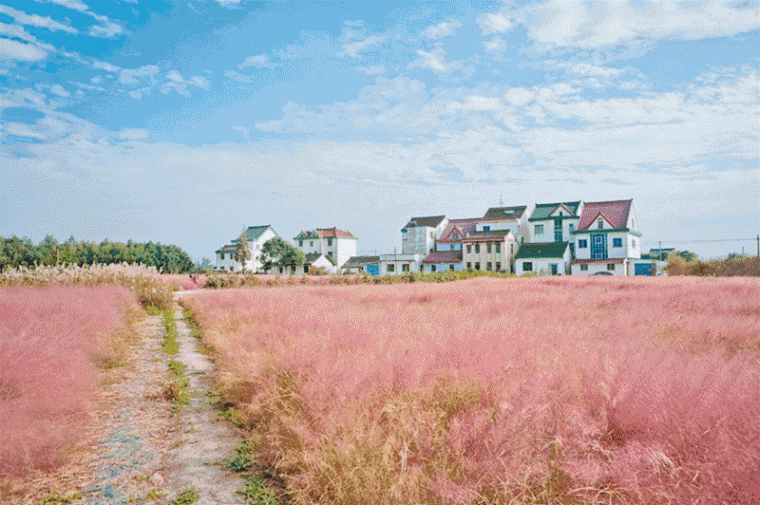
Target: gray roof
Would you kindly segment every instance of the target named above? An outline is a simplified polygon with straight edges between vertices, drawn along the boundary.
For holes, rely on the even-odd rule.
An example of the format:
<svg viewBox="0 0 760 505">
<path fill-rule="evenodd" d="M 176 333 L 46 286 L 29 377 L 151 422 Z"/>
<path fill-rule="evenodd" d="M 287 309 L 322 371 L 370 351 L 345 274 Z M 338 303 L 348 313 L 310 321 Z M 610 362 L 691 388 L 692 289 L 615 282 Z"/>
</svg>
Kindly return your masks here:
<svg viewBox="0 0 760 505">
<path fill-rule="evenodd" d="M 564 257 L 564 256 L 569 244 L 568 242 L 551 242 L 547 243 L 525 243 L 521 244 L 517 253 L 514 259 L 560 258 Z"/>
<path fill-rule="evenodd" d="M 483 218 L 492 219 L 501 219 L 510 218 L 517 219 L 521 218 L 523 214 L 526 210 L 528 206 L 513 206 L 511 207 L 497 207 L 489 208 L 485 214 Z"/>
<path fill-rule="evenodd" d="M 320 253 L 310 253 L 305 255 L 305 259 L 304 263 L 309 265 L 313 263 L 323 256 L 333 265 L 335 265 L 335 262 L 332 257 L 328 253 L 327 255 Z"/>
<path fill-rule="evenodd" d="M 445 215 L 441 215 L 439 216 L 415 217 L 411 218 L 404 228 L 421 227 L 428 227 L 435 228 L 445 219 Z"/>
<path fill-rule="evenodd" d="M 529 220 L 533 221 L 549 219 L 551 214 L 557 207 L 561 205 L 567 208 L 572 213 L 571 217 L 578 217 L 577 209 L 580 205 L 581 201 L 576 201 L 574 202 L 561 202 L 542 204 L 537 204 Z"/>
<path fill-rule="evenodd" d="M 369 264 L 377 263 L 380 261 L 379 256 L 354 256 L 349 259 L 341 268 L 360 267 Z"/>
<path fill-rule="evenodd" d="M 255 226 L 249 227 L 245 230 L 246 236 L 247 241 L 254 241 L 258 239 L 267 229 L 271 227 L 271 225 L 262 225 L 260 226 Z M 238 238 L 236 238 L 231 241 L 234 243 L 238 242 Z"/>
</svg>

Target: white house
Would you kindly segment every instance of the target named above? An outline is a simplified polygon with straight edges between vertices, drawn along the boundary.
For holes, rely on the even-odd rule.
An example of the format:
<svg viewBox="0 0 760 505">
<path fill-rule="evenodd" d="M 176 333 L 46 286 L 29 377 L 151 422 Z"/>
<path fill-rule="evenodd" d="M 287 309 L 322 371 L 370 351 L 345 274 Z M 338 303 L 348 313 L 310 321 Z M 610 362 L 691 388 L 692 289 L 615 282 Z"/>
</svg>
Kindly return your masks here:
<svg viewBox="0 0 760 505">
<path fill-rule="evenodd" d="M 475 232 L 500 231 L 511 231 L 518 243 L 527 242 L 531 242 L 530 226 L 529 228 L 528 218 L 534 206 L 533 204 L 526 206 L 500 207 L 489 208 L 483 217 L 478 221 Z"/>
<path fill-rule="evenodd" d="M 572 232 L 576 230 L 580 219 L 580 215 L 583 209 L 583 202 L 578 201 L 574 202 L 537 204 L 534 209 L 528 221 L 531 227 L 532 237 L 530 242 L 535 243 L 560 242 L 573 242 Z"/>
<path fill-rule="evenodd" d="M 330 257 L 320 253 L 311 253 L 303 255 L 305 256 L 304 264 L 300 266 L 290 265 L 292 266 L 274 266 L 266 272 L 272 274 L 293 275 L 303 275 L 313 273 L 315 268 L 322 268 L 326 272 L 331 273 L 335 273 L 335 265 Z"/>
<path fill-rule="evenodd" d="M 545 242 L 543 243 L 522 243 L 515 257 L 515 273 L 519 275 L 527 274 L 552 275 L 566 275 L 571 273 L 571 256 L 569 242 Z"/>
<path fill-rule="evenodd" d="M 357 274 L 366 273 L 372 275 L 379 275 L 379 270 L 380 256 L 353 256 L 345 263 L 343 265 L 340 269 L 341 273 L 350 273 Z"/>
<path fill-rule="evenodd" d="M 351 257 L 356 256 L 358 239 L 349 232 L 332 227 L 332 228 L 317 229 L 312 231 L 302 231 L 294 239 L 298 248 L 307 255 L 312 254 L 323 254 L 329 258 L 334 264 L 330 270 L 330 273 L 336 273 Z"/>
<path fill-rule="evenodd" d="M 463 239 L 463 260 L 464 268 L 468 270 L 479 270 L 499 272 L 512 272 L 513 260 L 518 244 L 514 234 L 511 230 L 487 230 L 475 232 Z"/>
<path fill-rule="evenodd" d="M 444 230 L 449 221 L 443 214 L 439 216 L 417 217 L 411 218 L 407 224 L 401 229 L 402 235 L 402 254 L 414 254 L 427 255 L 429 251 L 433 249 L 436 240 Z"/>
<path fill-rule="evenodd" d="M 600 202 L 585 202 L 577 228 L 572 234 L 575 245 L 575 259 L 572 265 L 572 275 L 590 275 L 600 272 L 608 272 L 613 275 L 631 275 L 631 265 L 641 258 L 641 234 L 638 230 L 632 199 Z"/>
<path fill-rule="evenodd" d="M 434 247 L 423 260 L 419 270 L 429 272 L 433 272 L 445 270 L 454 270 L 456 271 L 464 269 L 462 258 L 462 242 L 466 237 L 475 232 L 476 225 L 481 218 L 471 218 L 467 219 L 451 219 L 439 236 L 435 241 Z"/>
<path fill-rule="evenodd" d="M 403 275 L 420 271 L 420 265 L 423 255 L 419 254 L 404 254 L 391 253 L 379 255 L 379 275 Z"/>
<path fill-rule="evenodd" d="M 277 236 L 277 234 L 270 225 L 248 227 L 245 231 L 245 239 L 248 245 L 248 248 L 251 253 L 251 259 L 246 262 L 245 269 L 255 273 L 261 271 L 262 267 L 261 256 L 261 248 L 265 242 Z M 232 239 L 232 243 L 224 246 L 216 251 L 216 265 L 218 270 L 239 272 L 243 270 L 243 266 L 234 259 L 235 252 L 239 238 Z"/>
</svg>

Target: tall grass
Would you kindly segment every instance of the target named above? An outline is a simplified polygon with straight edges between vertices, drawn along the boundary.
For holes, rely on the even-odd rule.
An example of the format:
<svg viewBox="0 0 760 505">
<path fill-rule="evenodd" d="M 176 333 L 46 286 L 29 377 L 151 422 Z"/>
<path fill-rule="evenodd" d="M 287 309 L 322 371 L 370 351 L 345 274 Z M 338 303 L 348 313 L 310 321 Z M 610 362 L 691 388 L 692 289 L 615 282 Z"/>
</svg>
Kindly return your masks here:
<svg viewBox="0 0 760 505">
<path fill-rule="evenodd" d="M 221 366 L 221 385 L 227 400 L 236 405 L 259 465 L 270 468 L 284 480 L 293 503 L 355 504 L 606 503 L 751 503 L 760 497 L 756 468 L 760 466 L 760 396 L 758 389 L 760 334 L 759 283 L 745 279 L 482 279 L 454 283 L 351 286 L 339 289 L 316 286 L 200 293 L 183 299 Z"/>
<path fill-rule="evenodd" d="M 0 286 L 27 286 L 72 285 L 97 286 L 111 284 L 115 284 L 127 287 L 132 290 L 138 300 L 144 307 L 155 306 L 162 310 L 170 308 L 173 302 L 173 292 L 171 284 L 164 282 L 155 267 L 149 267 L 142 265 L 112 264 L 110 265 L 91 265 L 83 266 L 71 265 L 23 267 L 4 269 L 0 274 Z"/>
<path fill-rule="evenodd" d="M 24 286 L 0 287 L 0 477 L 24 475 L 31 471 L 54 468 L 65 462 L 70 451 L 83 441 L 87 421 L 98 379 L 98 370 L 116 365 L 123 361 L 128 343 L 134 335 L 125 317 L 125 311 L 139 310 L 134 298 L 127 288 L 112 285 L 95 287 L 75 286 L 25 287 Z"/>
</svg>

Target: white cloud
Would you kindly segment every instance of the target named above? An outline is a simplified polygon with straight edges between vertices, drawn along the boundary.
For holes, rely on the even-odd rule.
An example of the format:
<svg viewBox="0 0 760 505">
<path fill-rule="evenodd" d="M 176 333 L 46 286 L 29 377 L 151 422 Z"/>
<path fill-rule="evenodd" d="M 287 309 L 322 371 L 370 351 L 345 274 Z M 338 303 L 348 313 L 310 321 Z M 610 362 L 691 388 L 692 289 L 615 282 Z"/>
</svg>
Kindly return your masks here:
<svg viewBox="0 0 760 505">
<path fill-rule="evenodd" d="M 505 95 L 505 99 L 512 104 L 516 106 L 521 106 L 525 105 L 535 98 L 535 93 L 525 88 L 518 87 L 516 88 L 511 88 Z"/>
<path fill-rule="evenodd" d="M 3 60 L 36 61 L 43 59 L 47 56 L 47 52 L 35 44 L 29 43 L 25 43 L 5 38 L 1 38 L 0 41 L 0 56 Z"/>
<path fill-rule="evenodd" d="M 447 109 L 450 113 L 458 110 L 467 111 L 497 111 L 503 108 L 498 97 L 478 96 L 467 96 L 465 103 L 453 102 L 448 105 Z"/>
<path fill-rule="evenodd" d="M 153 77 L 159 70 L 158 66 L 154 65 L 146 65 L 136 69 L 122 69 L 119 79 L 119 82 L 123 84 L 138 84 L 144 77 L 148 77 L 153 84 L 157 81 Z"/>
<path fill-rule="evenodd" d="M 235 131 L 240 131 L 244 136 L 245 142 L 249 141 L 250 137 L 249 135 L 250 133 L 249 128 L 241 126 L 234 126 L 231 128 Z"/>
<path fill-rule="evenodd" d="M 240 69 L 251 66 L 255 66 L 256 68 L 260 69 L 267 65 L 271 61 L 268 55 L 264 53 L 261 54 L 247 57 L 243 63 L 238 65 Z"/>
<path fill-rule="evenodd" d="M 96 68 L 105 70 L 112 73 L 118 72 L 120 69 L 119 67 L 106 62 L 97 61 L 93 63 L 93 68 Z"/>
<path fill-rule="evenodd" d="M 124 128 L 114 136 L 121 140 L 144 140 L 148 138 L 149 134 L 146 130 L 142 129 L 130 128 Z"/>
<path fill-rule="evenodd" d="M 758 4 L 756 0 L 741 2 L 726 0 L 703 2 L 618 2 L 584 3 L 577 1 L 552 0 L 545 3 L 525 5 L 520 14 L 520 18 L 530 38 L 536 42 L 564 47 L 591 48 L 624 43 L 638 38 L 659 39 L 671 37 L 681 39 L 692 40 L 715 37 L 730 36 L 758 29 Z"/>
<path fill-rule="evenodd" d="M 462 23 L 457 20 L 451 20 L 430 26 L 422 32 L 422 35 L 430 39 L 437 39 L 450 36 L 454 34 L 456 30 L 462 27 Z"/>
<path fill-rule="evenodd" d="M 513 26 L 513 24 L 507 15 L 503 13 L 486 13 L 479 15 L 476 19 L 476 23 L 480 26 L 482 34 L 485 36 L 493 34 L 505 33 L 511 30 Z"/>
<path fill-rule="evenodd" d="M 81 12 L 87 12 L 90 8 L 82 2 L 76 0 L 48 0 L 48 2 L 60 5 Z"/>
<path fill-rule="evenodd" d="M 379 65 L 375 65 L 367 67 L 364 66 L 356 67 L 356 70 L 364 73 L 368 75 L 379 75 L 385 73 L 386 69 L 384 65 L 380 64 Z"/>
<path fill-rule="evenodd" d="M 0 13 L 13 17 L 17 22 L 23 25 L 27 25 L 45 28 L 51 31 L 63 31 L 69 33 L 76 34 L 77 30 L 69 26 L 61 24 L 49 17 L 43 17 L 36 14 L 30 15 L 12 8 L 4 5 L 0 5 Z"/>
<path fill-rule="evenodd" d="M 420 50 L 416 50 L 419 58 L 407 65 L 407 69 L 422 68 L 426 68 L 436 73 L 441 73 L 448 74 L 463 67 L 463 61 L 451 61 L 447 62 L 445 58 L 446 52 L 439 42 L 430 52 Z"/>
<path fill-rule="evenodd" d="M 236 5 L 240 3 L 240 0 L 216 0 L 219 4 L 223 6 L 230 5 Z"/>
<path fill-rule="evenodd" d="M 166 74 L 167 80 L 160 89 L 161 93 L 165 94 L 169 93 L 172 89 L 176 90 L 179 94 L 186 97 L 190 97 L 190 92 L 187 88 L 188 85 L 207 90 L 211 82 L 203 76 L 193 76 L 187 80 L 184 79 L 180 73 L 175 70 L 171 70 Z"/>
<path fill-rule="evenodd" d="M 363 32 L 358 32 L 349 28 L 344 28 L 343 33 L 340 39 L 342 42 L 341 46 L 343 50 L 337 55 L 342 56 L 347 56 L 351 58 L 361 58 L 361 53 L 375 46 L 381 45 L 386 40 L 386 36 L 371 35 L 360 40 L 352 40 Z"/>
<path fill-rule="evenodd" d="M 50 88 L 51 92 L 57 95 L 62 97 L 66 97 L 70 96 L 68 92 L 61 85 L 57 84 L 53 86 Z"/>
<path fill-rule="evenodd" d="M 99 15 L 91 11 L 87 5 L 77 0 L 47 0 L 48 2 L 60 5 L 80 12 L 92 17 L 101 23 L 100 24 L 91 26 L 88 31 L 88 35 L 104 38 L 111 38 L 117 35 L 124 33 L 124 29 L 117 23 L 109 19 L 107 16 Z"/>
<path fill-rule="evenodd" d="M 491 40 L 482 42 L 484 49 L 484 53 L 492 55 L 498 58 L 506 51 L 507 45 L 505 41 L 501 37 L 495 36 Z"/>
<path fill-rule="evenodd" d="M 225 71 L 224 74 L 227 77 L 238 82 L 249 84 L 253 83 L 253 79 L 249 76 L 241 74 L 235 71 Z"/>
</svg>

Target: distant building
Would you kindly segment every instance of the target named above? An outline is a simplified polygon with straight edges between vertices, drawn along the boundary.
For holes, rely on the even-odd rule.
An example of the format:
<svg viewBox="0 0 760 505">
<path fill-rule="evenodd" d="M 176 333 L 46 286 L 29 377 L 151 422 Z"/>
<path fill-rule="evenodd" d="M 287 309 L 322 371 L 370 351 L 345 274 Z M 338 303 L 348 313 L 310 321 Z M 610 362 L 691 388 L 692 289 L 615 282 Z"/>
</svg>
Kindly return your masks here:
<svg viewBox="0 0 760 505">
<path fill-rule="evenodd" d="M 401 229 L 402 235 L 402 254 L 417 254 L 425 256 L 434 247 L 435 241 L 440 235 L 448 223 L 448 219 L 443 215 L 438 216 L 418 217 L 411 218 L 407 224 Z"/>
<path fill-rule="evenodd" d="M 330 270 L 330 273 L 336 273 L 351 257 L 356 256 L 358 239 L 348 231 L 339 230 L 335 227 L 329 228 L 318 229 L 311 231 L 301 231 L 294 239 L 298 248 L 306 254 L 323 254 L 328 257 L 334 265 Z"/>
<path fill-rule="evenodd" d="M 390 253 L 379 255 L 379 275 L 403 275 L 418 272 L 423 255 L 421 254 L 404 254 Z"/>
<path fill-rule="evenodd" d="M 350 273 L 357 274 L 366 273 L 372 275 L 379 275 L 379 269 L 380 257 L 376 255 L 374 256 L 352 256 L 341 268 L 341 273 Z"/>
<path fill-rule="evenodd" d="M 623 276 L 636 274 L 635 264 L 641 260 L 641 234 L 638 230 L 632 199 L 600 202 L 585 202 L 577 228 L 572 234 L 575 245 L 575 259 L 572 265 L 572 275 L 590 275 L 600 272 L 608 272 L 613 275 Z"/>
<path fill-rule="evenodd" d="M 265 242 L 278 235 L 270 225 L 248 227 L 245 231 L 245 239 L 252 257 L 245 265 L 246 270 L 256 273 L 261 271 L 263 266 L 261 260 L 261 248 Z M 238 272 L 243 270 L 244 266 L 235 260 L 235 253 L 239 239 L 237 238 L 231 241 L 232 243 L 224 246 L 216 251 L 216 266 L 217 270 L 230 271 Z"/>
<path fill-rule="evenodd" d="M 435 241 L 434 247 L 422 261 L 419 271 L 432 272 L 447 270 L 460 270 L 464 269 L 462 247 L 462 242 L 466 237 L 475 232 L 476 225 L 481 218 L 472 218 L 468 219 L 451 219 Z"/>
<path fill-rule="evenodd" d="M 525 206 L 499 207 L 489 208 L 483 217 L 476 223 L 476 232 L 507 230 L 511 231 L 518 243 L 530 242 L 531 238 L 530 229 L 528 222 L 528 217 L 533 209 L 533 205 Z"/>
</svg>

